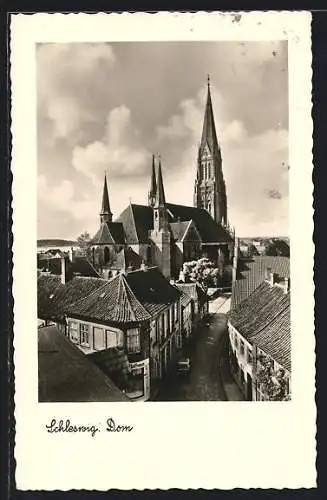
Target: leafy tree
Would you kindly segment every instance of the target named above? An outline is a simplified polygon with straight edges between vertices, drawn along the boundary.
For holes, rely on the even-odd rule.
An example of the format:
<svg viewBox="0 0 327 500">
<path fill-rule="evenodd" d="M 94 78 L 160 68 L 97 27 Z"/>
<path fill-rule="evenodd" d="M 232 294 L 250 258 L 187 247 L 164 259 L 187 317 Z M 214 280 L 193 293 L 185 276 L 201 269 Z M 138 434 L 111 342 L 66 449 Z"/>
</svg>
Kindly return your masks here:
<svg viewBox="0 0 327 500">
<path fill-rule="evenodd" d="M 87 231 L 83 231 L 79 236 L 78 235 L 77 242 L 82 254 L 88 257 L 92 256 L 91 255 L 91 246 L 90 248 L 91 243 L 91 239 L 90 235 Z"/>
<path fill-rule="evenodd" d="M 220 274 L 219 270 L 212 261 L 206 258 L 202 258 L 195 261 L 185 262 L 183 265 L 183 269 L 182 273 L 186 282 L 198 282 L 206 288 L 213 286 L 217 286 L 218 279 Z"/>
<path fill-rule="evenodd" d="M 279 239 L 274 239 L 267 244 L 264 253 L 264 255 L 269 256 L 282 256 L 289 257 L 290 255 L 290 248 L 288 244 L 283 240 Z"/>
<path fill-rule="evenodd" d="M 273 360 L 267 356 L 260 354 L 257 359 L 259 360 L 257 376 L 257 380 L 262 388 L 262 392 L 267 396 L 270 401 L 285 401 L 290 399 L 290 396 L 288 388 L 288 378 L 284 369 L 275 370 Z"/>
</svg>

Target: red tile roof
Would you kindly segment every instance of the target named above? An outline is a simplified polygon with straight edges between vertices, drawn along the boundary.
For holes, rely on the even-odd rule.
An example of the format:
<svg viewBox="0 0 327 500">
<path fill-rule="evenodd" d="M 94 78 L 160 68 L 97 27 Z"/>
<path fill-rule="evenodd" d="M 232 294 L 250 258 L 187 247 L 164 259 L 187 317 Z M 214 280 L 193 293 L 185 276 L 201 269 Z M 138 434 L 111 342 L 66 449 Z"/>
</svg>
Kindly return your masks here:
<svg viewBox="0 0 327 500">
<path fill-rule="evenodd" d="M 110 280 L 105 282 L 102 287 L 72 303 L 68 304 L 65 311 L 68 316 L 75 316 L 90 319 L 100 322 L 108 323 L 112 322 L 117 323 L 127 323 L 143 321 L 152 317 L 134 295 L 127 282 L 124 274 L 120 274 Z"/>
<path fill-rule="evenodd" d="M 112 245 L 117 244 L 121 245 L 125 243 L 125 239 L 123 225 L 118 222 L 103 222 L 95 235 L 92 239 L 91 243 L 95 245 Z"/>
<path fill-rule="evenodd" d="M 60 277 L 52 275 L 45 275 L 41 274 L 38 278 L 37 285 L 38 317 L 41 319 L 45 319 L 58 321 L 62 321 L 64 317 L 66 308 L 69 304 L 78 300 L 79 299 L 88 295 L 96 289 L 101 288 L 107 281 L 101 278 L 83 277 L 75 277 L 65 284 L 61 284 Z"/>
<path fill-rule="evenodd" d="M 95 321 L 107 323 L 130 323 L 146 321 L 165 310 L 170 304 L 178 300 L 180 292 L 168 282 L 157 268 L 148 268 L 146 271 L 140 270 L 130 272 L 126 274 L 121 273 L 109 281 L 105 281 L 104 285 L 88 295 L 73 303 L 68 304 L 65 311 L 68 316 L 74 316 L 92 319 Z"/>
<path fill-rule="evenodd" d="M 233 285 L 232 291 L 231 306 L 232 310 L 234 308 L 253 292 L 265 279 L 266 269 L 270 268 L 272 272 L 283 278 L 286 277 L 290 277 L 290 260 L 288 257 L 256 256 L 248 259 L 239 259 L 237 273 L 236 281 Z"/>
<path fill-rule="evenodd" d="M 230 322 L 238 331 L 241 335 L 251 343 L 256 345 L 274 359 L 287 370 L 291 372 L 291 338 L 290 315 L 290 292 L 286 293 L 281 287 L 275 285 L 271 286 L 264 280 L 253 292 L 234 309 L 230 312 Z"/>
<path fill-rule="evenodd" d="M 81 402 L 130 401 L 116 386 L 108 376 L 104 373 L 62 334 L 58 331 L 55 326 L 38 328 L 38 364 L 39 386 L 39 402 Z"/>
<path fill-rule="evenodd" d="M 200 208 L 166 203 L 170 223 L 194 221 L 195 226 L 201 238 L 202 242 L 211 244 L 224 242 L 228 243 L 234 241 L 229 233 L 219 224 L 217 224 L 206 210 Z M 120 215 L 117 219 L 117 222 L 121 222 L 124 228 L 127 244 L 149 243 L 149 233 L 153 228 L 153 209 L 149 206 L 130 204 Z"/>
</svg>

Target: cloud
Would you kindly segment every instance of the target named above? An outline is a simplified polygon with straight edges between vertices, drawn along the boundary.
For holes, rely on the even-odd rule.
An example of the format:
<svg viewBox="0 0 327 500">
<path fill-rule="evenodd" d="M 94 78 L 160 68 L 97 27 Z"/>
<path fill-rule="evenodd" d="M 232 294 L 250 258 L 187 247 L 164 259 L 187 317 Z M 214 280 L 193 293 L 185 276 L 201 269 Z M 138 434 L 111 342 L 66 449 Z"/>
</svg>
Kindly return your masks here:
<svg viewBox="0 0 327 500">
<path fill-rule="evenodd" d="M 52 143 L 58 138 L 78 140 L 83 137 L 83 129 L 88 123 L 95 124 L 99 119 L 96 102 L 98 98 L 102 99 L 104 89 L 102 83 L 102 77 L 107 79 L 117 59 L 111 46 L 107 44 L 66 44 L 54 43 L 52 44 L 42 44 L 38 46 L 37 55 L 38 122 L 40 127 L 47 119 L 52 125 Z M 93 78 L 96 73 L 98 78 Z"/>
<path fill-rule="evenodd" d="M 214 92 L 212 96 L 218 139 L 221 147 L 223 162 L 223 170 L 227 188 L 228 208 L 230 222 L 237 227 L 242 234 L 248 233 L 255 234 L 255 224 L 261 227 L 260 232 L 265 230 L 264 224 L 276 228 L 280 224 L 282 232 L 286 231 L 288 212 L 288 173 L 285 167 L 288 163 L 288 131 L 277 126 L 273 129 L 264 130 L 259 134 L 250 134 L 245 124 L 239 119 L 228 120 L 228 115 L 220 94 Z M 181 201 L 181 192 L 184 197 L 183 202 L 192 203 L 193 190 L 191 188 L 186 196 L 185 186 L 193 186 L 195 175 L 198 142 L 201 135 L 201 129 L 203 121 L 204 99 L 203 93 L 199 93 L 195 99 L 182 101 L 179 107 L 179 113 L 170 117 L 166 126 L 157 127 L 158 139 L 163 143 L 168 154 L 166 159 L 167 163 L 165 182 L 167 199 L 177 203 Z M 176 160 L 176 152 L 179 148 L 178 168 L 169 162 Z M 276 199 L 280 200 L 283 198 L 286 202 L 276 207 Z M 174 152 L 170 158 L 169 150 Z"/>
<path fill-rule="evenodd" d="M 57 213 L 63 213 L 67 212 L 72 215 L 73 218 L 87 221 L 92 213 L 92 216 L 97 213 L 98 208 L 93 199 L 75 200 L 75 191 L 73 183 L 66 179 L 62 180 L 61 183 L 56 186 L 51 186 L 49 185 L 45 176 L 41 175 L 38 178 L 38 202 Z"/>
<path fill-rule="evenodd" d="M 104 171 L 108 171 L 110 180 L 118 177 L 131 178 L 141 176 L 148 172 L 150 161 L 150 154 L 140 143 L 138 130 L 133 125 L 131 118 L 131 112 L 125 105 L 111 110 L 108 115 L 102 140 L 93 142 L 88 144 L 84 147 L 76 146 L 72 153 L 72 164 L 76 170 L 82 173 L 91 179 L 94 185 L 98 185 L 100 179 L 102 183 Z"/>
<path fill-rule="evenodd" d="M 74 235 L 78 230 L 96 230 L 101 199 L 103 172 L 108 170 L 110 203 L 115 216 L 126 206 L 129 198 L 138 203 L 145 203 L 151 165 L 150 151 L 161 153 L 167 200 L 178 203 L 192 204 L 193 188 L 196 169 L 197 147 L 201 137 L 206 93 L 206 72 L 211 74 L 212 94 L 218 139 L 221 145 L 230 219 L 240 232 L 252 231 L 256 226 L 261 229 L 287 227 L 288 199 L 287 42 L 248 42 L 168 43 L 152 43 L 40 44 L 37 51 L 38 147 L 38 171 L 44 179 L 40 181 L 44 196 L 39 197 L 40 236 Z M 279 192 L 283 198 L 276 200 L 266 194 L 270 189 Z"/>
</svg>

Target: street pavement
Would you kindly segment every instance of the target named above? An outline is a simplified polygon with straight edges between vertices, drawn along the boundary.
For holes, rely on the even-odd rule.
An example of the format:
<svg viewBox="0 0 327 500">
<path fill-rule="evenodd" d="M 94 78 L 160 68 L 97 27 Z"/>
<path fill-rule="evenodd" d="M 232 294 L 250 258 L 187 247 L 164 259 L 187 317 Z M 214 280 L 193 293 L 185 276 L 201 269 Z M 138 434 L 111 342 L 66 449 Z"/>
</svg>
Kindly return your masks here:
<svg viewBox="0 0 327 500">
<path fill-rule="evenodd" d="M 193 336 L 193 344 L 190 351 L 191 367 L 190 373 L 185 375 L 174 375 L 165 380 L 164 385 L 155 398 L 158 401 L 225 401 L 230 399 L 231 390 L 225 390 L 224 383 L 228 377 L 228 383 L 233 385 L 228 369 L 227 359 L 228 355 L 228 348 L 227 325 L 226 315 L 217 312 L 210 315 L 210 319 L 208 324 L 201 324 Z M 232 399 L 242 400 L 236 388 L 236 396 L 232 395 Z"/>
</svg>

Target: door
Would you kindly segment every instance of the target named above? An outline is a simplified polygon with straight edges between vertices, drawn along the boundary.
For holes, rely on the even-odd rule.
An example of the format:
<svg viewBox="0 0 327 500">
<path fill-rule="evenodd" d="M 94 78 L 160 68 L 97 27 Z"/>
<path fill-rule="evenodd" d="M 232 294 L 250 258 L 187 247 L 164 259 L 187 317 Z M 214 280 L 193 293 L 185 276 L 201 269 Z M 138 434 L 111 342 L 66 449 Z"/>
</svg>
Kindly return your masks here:
<svg viewBox="0 0 327 500">
<path fill-rule="evenodd" d="M 252 378 L 248 373 L 247 375 L 247 379 L 246 394 L 246 398 L 248 401 L 252 401 Z"/>
</svg>

